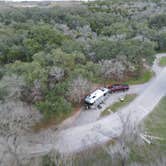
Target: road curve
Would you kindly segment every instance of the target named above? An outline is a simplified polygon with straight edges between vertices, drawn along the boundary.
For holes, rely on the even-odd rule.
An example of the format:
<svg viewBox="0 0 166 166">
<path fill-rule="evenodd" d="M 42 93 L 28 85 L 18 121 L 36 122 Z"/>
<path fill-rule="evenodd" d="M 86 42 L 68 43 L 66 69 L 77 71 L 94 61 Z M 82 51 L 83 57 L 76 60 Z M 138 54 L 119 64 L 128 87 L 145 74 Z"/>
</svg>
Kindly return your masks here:
<svg viewBox="0 0 166 166">
<path fill-rule="evenodd" d="M 166 95 L 166 68 L 161 68 L 157 65 L 158 61 L 158 58 L 162 56 L 166 56 L 166 54 L 157 55 L 157 59 L 156 59 L 152 68 L 156 72 L 156 76 L 149 83 L 149 85 L 133 102 L 116 113 L 110 115 L 100 120 L 84 125 L 63 130 L 58 133 L 53 133 L 48 136 L 48 140 L 40 144 L 36 144 L 32 142 L 31 144 L 25 143 L 24 145 L 20 145 L 17 149 L 17 153 L 22 156 L 39 155 L 47 154 L 49 151 L 56 150 L 62 153 L 66 154 L 78 152 L 85 149 L 95 145 L 104 143 L 108 141 L 112 138 L 119 136 L 123 130 L 123 126 L 122 119 L 129 118 L 132 123 L 138 123 L 150 113 L 158 103 L 162 97 Z"/>
<path fill-rule="evenodd" d="M 138 123 L 150 113 L 158 103 L 162 97 L 166 95 L 166 68 L 162 68 L 162 69 L 156 65 L 156 62 L 158 62 L 158 58 L 154 63 L 153 69 L 157 69 L 155 71 L 157 75 L 150 83 L 150 85 L 130 104 L 121 110 L 120 111 L 100 120 L 90 124 L 72 128 L 63 131 L 59 134 L 59 138 L 57 142 L 56 149 L 62 153 L 68 153 L 77 152 L 81 150 L 96 144 L 100 144 L 110 140 L 112 138 L 120 135 L 123 127 L 122 122 L 122 118 L 125 119 L 125 118 L 130 120 L 133 124 L 137 124 Z M 161 57 L 161 55 L 158 56 Z"/>
</svg>

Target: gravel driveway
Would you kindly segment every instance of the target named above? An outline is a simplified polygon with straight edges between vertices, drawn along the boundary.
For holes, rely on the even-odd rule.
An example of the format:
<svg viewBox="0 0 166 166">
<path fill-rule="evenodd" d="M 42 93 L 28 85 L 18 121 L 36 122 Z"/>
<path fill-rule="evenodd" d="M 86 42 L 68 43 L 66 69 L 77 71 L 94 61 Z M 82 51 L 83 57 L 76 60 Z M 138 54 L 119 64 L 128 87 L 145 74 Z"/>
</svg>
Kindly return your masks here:
<svg viewBox="0 0 166 166">
<path fill-rule="evenodd" d="M 100 118 L 100 115 L 102 111 L 103 111 L 111 105 L 116 102 L 119 101 L 119 98 L 123 97 L 127 94 L 138 94 L 138 95 L 140 94 L 148 87 L 149 83 L 145 83 L 147 84 L 137 85 L 130 86 L 130 90 L 126 92 L 117 93 L 111 94 L 109 94 L 107 99 L 105 101 L 103 105 L 102 103 L 102 107 L 101 109 L 95 108 L 89 110 L 85 110 L 85 108 L 82 108 L 80 113 L 78 117 L 72 122 L 70 126 L 67 127 L 71 127 L 78 126 L 94 122 Z"/>
</svg>

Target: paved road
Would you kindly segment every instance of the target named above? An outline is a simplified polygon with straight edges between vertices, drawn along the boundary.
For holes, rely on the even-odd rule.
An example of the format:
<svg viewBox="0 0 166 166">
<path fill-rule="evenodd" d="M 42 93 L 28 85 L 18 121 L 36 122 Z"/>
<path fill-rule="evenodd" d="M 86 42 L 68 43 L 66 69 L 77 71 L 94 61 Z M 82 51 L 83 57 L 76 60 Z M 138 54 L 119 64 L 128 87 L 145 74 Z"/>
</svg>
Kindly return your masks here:
<svg viewBox="0 0 166 166">
<path fill-rule="evenodd" d="M 133 124 L 138 123 L 151 112 L 158 103 L 163 96 L 166 95 L 166 68 L 161 69 L 161 68 L 156 65 L 158 61 L 159 60 L 156 60 L 153 67 L 154 68 L 157 75 L 153 80 L 151 80 L 147 88 L 130 104 L 129 105 L 118 112 L 100 120 L 89 124 L 65 130 L 60 133 L 56 148 L 61 152 L 63 153 L 76 152 L 81 150 L 85 148 L 99 143 L 103 143 L 109 140 L 114 137 L 119 136 L 122 130 L 122 123 L 121 118 L 126 119 L 130 118 L 130 120 Z M 162 55 L 157 56 L 160 57 L 164 55 Z"/>
<path fill-rule="evenodd" d="M 62 153 L 71 153 L 79 151 L 97 144 L 101 144 L 106 142 L 112 138 L 116 137 L 120 135 L 123 129 L 122 118 L 124 119 L 130 117 L 130 121 L 134 123 L 138 123 L 150 113 L 158 103 L 163 96 L 166 95 L 166 68 L 161 68 L 156 65 L 158 60 L 156 60 L 153 67 L 157 75 L 157 76 L 150 81 L 147 86 L 131 104 L 122 109 L 118 112 L 110 115 L 100 120 L 88 124 L 70 128 L 65 130 L 60 131 L 57 136 L 57 133 L 47 132 L 37 136 L 36 139 L 37 140 L 42 137 L 47 137 L 40 143 L 35 143 L 34 135 L 32 138 L 31 143 L 25 142 L 18 146 L 17 151 L 18 154 L 24 156 L 42 155 L 47 153 L 52 150 L 57 150 Z M 163 55 L 158 55 L 158 57 L 162 56 L 166 56 L 166 54 L 161 54 Z"/>
</svg>

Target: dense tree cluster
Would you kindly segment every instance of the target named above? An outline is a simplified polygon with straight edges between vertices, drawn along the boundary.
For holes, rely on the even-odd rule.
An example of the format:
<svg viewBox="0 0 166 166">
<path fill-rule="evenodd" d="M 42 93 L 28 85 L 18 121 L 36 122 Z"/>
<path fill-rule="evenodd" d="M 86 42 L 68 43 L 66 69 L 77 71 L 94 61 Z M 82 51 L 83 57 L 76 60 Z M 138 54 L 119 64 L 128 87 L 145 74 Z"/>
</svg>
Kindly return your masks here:
<svg viewBox="0 0 166 166">
<path fill-rule="evenodd" d="M 150 64 L 154 58 L 155 51 L 164 51 L 166 48 L 166 16 L 163 9 L 163 5 L 162 1 L 158 1 L 152 0 L 148 3 L 144 3 L 128 0 L 124 1 L 120 0 L 114 1 L 101 1 L 91 2 L 73 7 L 29 8 L 8 8 L 5 10 L 0 10 L 0 78 L 12 75 L 17 75 L 23 79 L 25 83 L 20 89 L 22 95 L 20 98 L 26 102 L 35 104 L 48 118 L 54 115 L 58 117 L 72 110 L 73 104 L 81 102 L 85 94 L 90 91 L 91 83 L 102 82 L 110 80 L 115 80 L 122 81 L 128 72 L 139 73 L 142 68 L 142 64 L 143 60 Z M 0 87 L 0 99 L 7 92 Z M 149 13 L 153 13 L 152 17 Z"/>
</svg>

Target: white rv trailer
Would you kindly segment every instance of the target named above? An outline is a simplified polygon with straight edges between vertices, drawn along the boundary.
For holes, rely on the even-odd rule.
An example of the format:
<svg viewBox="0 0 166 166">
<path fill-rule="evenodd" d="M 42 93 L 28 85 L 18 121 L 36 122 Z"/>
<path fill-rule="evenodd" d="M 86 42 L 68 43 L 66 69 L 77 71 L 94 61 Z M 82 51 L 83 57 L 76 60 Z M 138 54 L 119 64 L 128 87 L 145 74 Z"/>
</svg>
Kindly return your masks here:
<svg viewBox="0 0 166 166">
<path fill-rule="evenodd" d="M 89 105 L 87 106 L 98 105 L 104 101 L 106 95 L 108 94 L 109 90 L 110 89 L 105 88 L 101 88 L 96 90 L 95 91 L 86 97 L 84 101 L 85 101 L 85 104 Z"/>
</svg>

